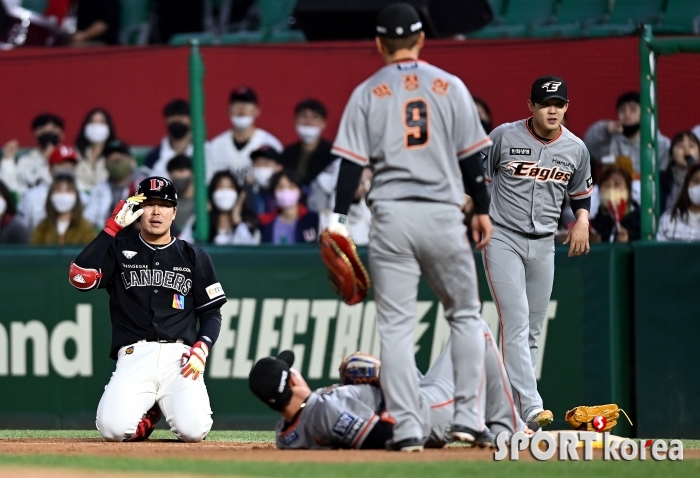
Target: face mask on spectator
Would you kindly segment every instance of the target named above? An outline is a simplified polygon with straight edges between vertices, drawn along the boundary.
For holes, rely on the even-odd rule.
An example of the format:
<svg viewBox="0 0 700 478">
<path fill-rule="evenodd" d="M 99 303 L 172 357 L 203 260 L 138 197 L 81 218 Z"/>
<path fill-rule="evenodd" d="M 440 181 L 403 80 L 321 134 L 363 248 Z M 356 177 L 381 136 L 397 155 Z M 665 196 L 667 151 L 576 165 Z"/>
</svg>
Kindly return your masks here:
<svg viewBox="0 0 700 478">
<path fill-rule="evenodd" d="M 640 128 L 640 124 L 638 122 L 637 124 L 629 125 L 623 125 L 623 135 L 629 138 L 638 132 Z"/>
<path fill-rule="evenodd" d="M 192 181 L 192 177 L 184 177 L 182 178 L 174 178 L 171 180 L 176 189 L 179 194 L 183 194 L 189 187 Z"/>
<path fill-rule="evenodd" d="M 133 171 L 133 166 L 130 161 L 115 160 L 107 162 L 106 168 L 109 174 L 109 178 L 114 181 L 120 181 L 130 175 Z"/>
<path fill-rule="evenodd" d="M 253 124 L 254 120 L 254 116 L 231 116 L 231 121 L 234 128 L 238 130 L 243 130 L 248 128 Z"/>
<path fill-rule="evenodd" d="M 269 187 L 271 178 L 275 171 L 272 167 L 253 167 L 253 174 L 255 181 L 260 187 L 265 189 Z"/>
<path fill-rule="evenodd" d="M 601 191 L 601 199 L 603 204 L 607 206 L 610 202 L 614 208 L 623 201 L 629 201 L 629 195 L 627 189 L 605 189 Z"/>
<path fill-rule="evenodd" d="M 212 199 L 216 208 L 222 211 L 230 211 L 234 206 L 238 197 L 238 193 L 233 189 L 228 188 L 216 190 L 213 194 Z"/>
<path fill-rule="evenodd" d="M 77 197 L 75 193 L 71 192 L 59 192 L 51 194 L 51 201 L 54 207 L 58 213 L 64 213 L 68 212 L 72 210 L 76 203 Z"/>
<path fill-rule="evenodd" d="M 697 206 L 700 206 L 700 185 L 696 185 L 688 188 L 688 192 L 689 198 L 692 203 Z"/>
<path fill-rule="evenodd" d="M 321 134 L 321 127 L 317 126 L 303 125 L 297 125 L 296 130 L 299 137 L 303 142 L 307 144 L 312 143 L 318 139 Z"/>
<path fill-rule="evenodd" d="M 190 129 L 188 125 L 182 122 L 176 121 L 168 124 L 168 132 L 170 136 L 176 140 L 181 139 L 186 136 Z"/>
<path fill-rule="evenodd" d="M 59 142 L 59 138 L 58 134 L 51 132 L 43 133 L 36 138 L 41 148 L 45 148 L 49 145 L 57 146 Z"/>
<path fill-rule="evenodd" d="M 90 123 L 85 126 L 84 132 L 85 136 L 90 142 L 94 144 L 98 143 L 102 143 L 108 139 L 110 131 L 108 125 L 101 123 Z"/>
<path fill-rule="evenodd" d="M 0 216 L 2 216 L 5 212 L 7 208 L 7 203 L 4 197 L 0 196 Z"/>
<path fill-rule="evenodd" d="M 300 196 L 300 190 L 296 189 L 283 189 L 275 192 L 275 196 L 277 205 L 281 208 L 285 208 L 293 206 L 297 204 L 299 200 Z"/>
</svg>

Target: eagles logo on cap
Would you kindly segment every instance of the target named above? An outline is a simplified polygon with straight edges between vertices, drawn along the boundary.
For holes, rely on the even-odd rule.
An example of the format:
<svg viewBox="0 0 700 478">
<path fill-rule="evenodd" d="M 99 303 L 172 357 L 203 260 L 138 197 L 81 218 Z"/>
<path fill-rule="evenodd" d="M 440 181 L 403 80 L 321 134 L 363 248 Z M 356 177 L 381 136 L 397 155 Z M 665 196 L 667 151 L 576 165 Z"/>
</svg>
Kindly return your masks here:
<svg viewBox="0 0 700 478">
<path fill-rule="evenodd" d="M 405 3 L 395 3 L 384 8 L 378 15 L 376 25 L 376 31 L 379 36 L 384 36 L 388 38 L 400 38 L 410 36 L 422 30 L 422 22 L 418 13 L 412 5 Z"/>
<path fill-rule="evenodd" d="M 537 103 L 541 104 L 550 99 L 559 99 L 568 103 L 568 89 L 565 81 L 561 78 L 549 75 L 538 78 L 532 85 L 530 99 L 533 103 Z"/>
</svg>

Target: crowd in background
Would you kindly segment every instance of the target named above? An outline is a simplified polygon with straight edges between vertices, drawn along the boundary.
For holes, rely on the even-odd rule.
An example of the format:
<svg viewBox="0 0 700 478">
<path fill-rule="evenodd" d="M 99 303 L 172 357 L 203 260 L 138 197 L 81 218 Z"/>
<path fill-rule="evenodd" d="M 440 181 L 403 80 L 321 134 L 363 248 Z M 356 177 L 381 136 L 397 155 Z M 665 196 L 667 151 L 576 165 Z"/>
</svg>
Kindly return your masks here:
<svg viewBox="0 0 700 478">
<path fill-rule="evenodd" d="M 119 139 L 117 127 L 107 109 L 95 108 L 87 113 L 74 142 L 65 137 L 65 121 L 54 113 L 37 114 L 31 125 L 36 144 L 28 150 L 12 139 L 4 145 L 0 167 L 0 243 L 28 243 L 43 245 L 88 243 L 99 231 L 117 203 L 133 194 L 139 181 L 153 174 L 171 179 L 178 192 L 177 213 L 172 232 L 182 240 L 193 241 L 196 222 L 194 199 L 195 189 L 190 107 L 187 101 L 175 98 L 163 108 L 164 135 L 139 165 L 129 145 Z M 333 209 L 340 159 L 331 154 L 331 141 L 324 136 L 328 113 L 322 101 L 308 98 L 297 103 L 290 126 L 295 128 L 299 140 L 284 147 L 273 134 L 255 126 L 260 111 L 255 90 L 242 85 L 232 91 L 228 102 L 231 127 L 205 143 L 205 181 L 207 185 L 209 223 L 208 242 L 216 245 L 299 244 L 316 242 Z M 628 242 L 640 239 L 640 95 L 632 92 L 621 95 L 616 103 L 617 119 L 597 121 L 582 136 L 591 154 L 595 180 L 590 223 L 592 242 Z M 662 207 L 657 240 L 700 241 L 700 125 L 693 131 L 678 132 L 671 140 L 659 133 L 659 159 Z M 367 167 L 357 188 L 348 223 L 349 232 L 358 245 L 367 244 L 372 217 L 365 198 L 372 184 L 372 170 Z M 484 130 L 491 131 L 493 124 L 491 113 L 484 100 L 475 99 Z M 575 220 L 565 200 L 558 237 L 563 238 Z M 467 200 L 465 221 L 469 222 L 470 204 Z"/>
</svg>

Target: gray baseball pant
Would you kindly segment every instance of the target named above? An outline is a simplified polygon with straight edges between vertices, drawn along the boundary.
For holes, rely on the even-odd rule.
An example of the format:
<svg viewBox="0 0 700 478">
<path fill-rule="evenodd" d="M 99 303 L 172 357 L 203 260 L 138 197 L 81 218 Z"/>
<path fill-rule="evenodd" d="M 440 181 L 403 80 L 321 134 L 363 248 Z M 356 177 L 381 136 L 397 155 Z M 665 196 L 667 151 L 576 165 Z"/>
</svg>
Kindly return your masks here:
<svg viewBox="0 0 700 478">
<path fill-rule="evenodd" d="M 483 338 L 477 280 L 474 259 L 467 238 L 461 210 L 455 205 L 435 202 L 407 201 L 377 201 L 372 205 L 373 219 L 369 245 L 369 262 L 377 310 L 377 321 L 381 344 L 382 377 L 381 384 L 388 411 L 396 421 L 394 432 L 394 441 L 424 436 L 413 346 L 419 278 L 422 273 L 444 307 L 445 316 L 450 323 L 453 344 L 451 354 L 454 367 L 455 403 L 454 423 L 479 431 L 484 430 L 485 386 L 484 357 L 485 344 Z"/>
<path fill-rule="evenodd" d="M 493 235 L 483 254 L 483 260 L 486 271 L 488 283 L 498 311 L 501 329 L 501 343 L 504 364 L 512 387 L 516 407 L 524 421 L 535 411 L 543 409 L 543 401 L 537 390 L 536 372 L 537 343 L 546 314 L 552 290 L 554 273 L 554 243 L 553 236 L 535 239 L 530 239 L 494 224 Z"/>
</svg>

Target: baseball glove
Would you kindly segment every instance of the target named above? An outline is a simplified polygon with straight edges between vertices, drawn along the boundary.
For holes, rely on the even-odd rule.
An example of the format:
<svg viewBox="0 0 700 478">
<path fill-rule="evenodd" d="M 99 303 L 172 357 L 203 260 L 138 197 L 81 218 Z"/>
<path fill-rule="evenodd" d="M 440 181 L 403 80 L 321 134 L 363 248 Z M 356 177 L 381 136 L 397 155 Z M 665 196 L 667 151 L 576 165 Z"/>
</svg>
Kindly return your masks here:
<svg viewBox="0 0 700 478">
<path fill-rule="evenodd" d="M 610 431 L 616 424 L 621 412 L 626 416 L 631 425 L 632 423 L 626 413 L 615 404 L 609 404 L 597 406 L 579 406 L 566 412 L 565 419 L 574 429 L 585 431 L 596 431 L 603 432 Z M 594 419 L 598 416 L 603 416 L 607 422 L 605 427 L 601 430 L 596 430 L 593 424 Z"/>
<path fill-rule="evenodd" d="M 334 289 L 346 304 L 353 305 L 361 302 L 367 296 L 370 285 L 370 278 L 358 254 L 354 243 L 351 238 L 326 230 L 321 235 L 320 240 L 321 254 L 324 262 L 328 269 L 328 277 Z"/>
<path fill-rule="evenodd" d="M 379 374 L 381 362 L 375 357 L 369 354 L 356 352 L 350 355 L 345 356 L 339 367 L 340 380 L 343 385 L 350 385 L 367 384 L 379 386 Z"/>
</svg>

